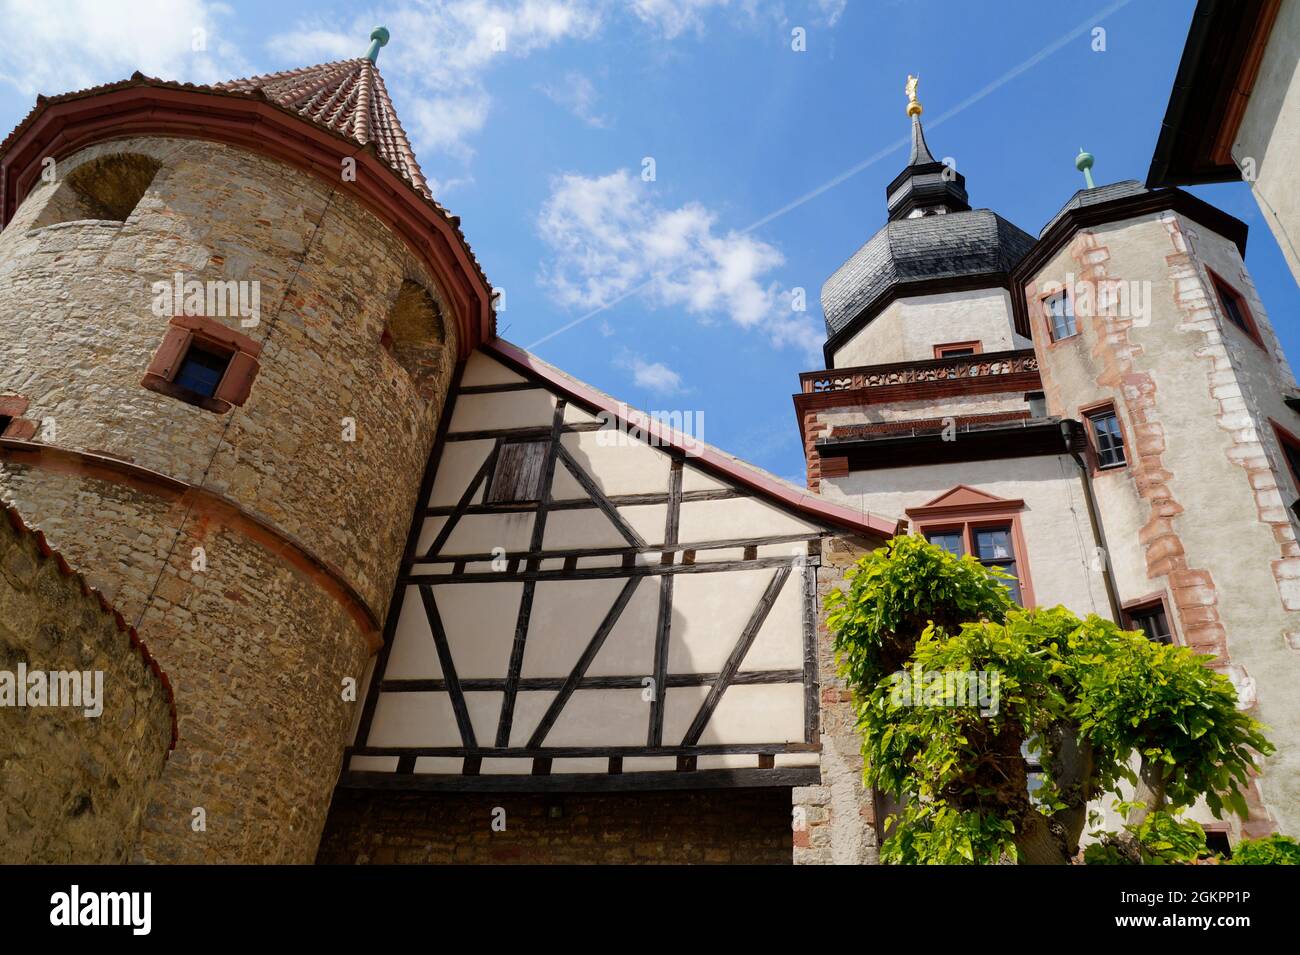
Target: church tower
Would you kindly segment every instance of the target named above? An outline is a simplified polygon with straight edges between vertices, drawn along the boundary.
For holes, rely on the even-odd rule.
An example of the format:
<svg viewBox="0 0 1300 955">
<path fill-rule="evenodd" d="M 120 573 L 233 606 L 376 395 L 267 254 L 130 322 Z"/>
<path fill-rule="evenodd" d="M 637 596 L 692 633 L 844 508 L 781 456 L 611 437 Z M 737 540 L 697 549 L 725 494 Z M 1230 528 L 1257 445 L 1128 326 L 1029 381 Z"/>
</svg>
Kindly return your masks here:
<svg viewBox="0 0 1300 955">
<path fill-rule="evenodd" d="M 138 626 L 174 686 L 179 712 L 179 740 L 147 813 L 137 859 L 159 862 L 310 862 L 314 856 L 345 745 L 356 717 L 430 450 L 456 365 L 491 331 L 490 290 L 453 217 L 433 200 L 374 62 L 389 33 L 379 27 L 363 57 L 207 87 L 143 77 L 39 100 L 35 108 L 0 147 L 0 498 L 15 506 Z"/>
<path fill-rule="evenodd" d="M 1295 503 L 1300 494 L 1300 395 L 1244 264 L 1246 225 L 1178 189 L 1149 190 L 1132 181 L 1094 187 L 1088 153 L 1077 159 L 1087 183 L 1034 238 L 987 209 L 970 209 L 963 177 L 932 158 L 925 141 L 913 81 L 908 86 L 913 148 L 906 167 L 887 189 L 888 222 L 825 283 L 822 298 L 828 333 L 825 370 L 804 373 L 796 400 L 811 488 L 841 504 L 905 517 L 911 532 L 1014 574 L 1013 594 L 1025 607 L 1063 605 L 1080 614 L 1094 613 L 1207 654 L 1237 685 L 1241 704 L 1269 726 L 1278 747 L 1259 783 L 1250 817 L 1232 835 L 1296 830 L 1299 707 L 1295 701 L 1300 600 Z"/>
</svg>

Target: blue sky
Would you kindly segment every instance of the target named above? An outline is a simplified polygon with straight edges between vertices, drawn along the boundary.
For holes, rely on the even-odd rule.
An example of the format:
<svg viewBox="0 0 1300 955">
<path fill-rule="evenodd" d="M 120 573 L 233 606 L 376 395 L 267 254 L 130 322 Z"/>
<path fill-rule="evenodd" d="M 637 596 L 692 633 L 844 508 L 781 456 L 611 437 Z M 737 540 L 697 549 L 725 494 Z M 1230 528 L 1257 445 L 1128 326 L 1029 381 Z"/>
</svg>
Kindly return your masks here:
<svg viewBox="0 0 1300 955">
<path fill-rule="evenodd" d="M 936 156 L 954 158 L 975 206 L 991 208 L 1034 234 L 1082 183 L 1071 162 L 1080 145 L 1095 153 L 1097 182 L 1144 179 L 1194 6 L 1193 0 L 958 2 L 954 0 L 451 0 L 427 4 L 74 0 L 0 0 L 7 35 L 0 42 L 0 125 L 11 129 L 31 107 L 35 96 L 122 78 L 134 71 L 203 83 L 362 54 L 371 27 L 382 22 L 393 34 L 378 62 L 423 167 L 441 201 L 457 214 L 491 281 L 507 293 L 500 332 L 569 372 L 642 408 L 702 411 L 705 439 L 790 479 L 802 481 L 802 456 L 791 401 L 799 371 L 821 367 L 821 282 L 885 222 L 884 187 L 906 161 L 905 77 L 918 73 L 928 141 Z M 1300 345 L 1293 309 L 1297 288 L 1245 184 L 1192 189 L 1251 226 L 1247 263 L 1289 355 Z M 806 290 L 807 311 L 790 309 L 798 289 Z M 1096 52 L 1093 27 L 1105 28 L 1105 50 Z M 804 30 L 806 50 L 793 50 L 795 29 Z"/>
</svg>

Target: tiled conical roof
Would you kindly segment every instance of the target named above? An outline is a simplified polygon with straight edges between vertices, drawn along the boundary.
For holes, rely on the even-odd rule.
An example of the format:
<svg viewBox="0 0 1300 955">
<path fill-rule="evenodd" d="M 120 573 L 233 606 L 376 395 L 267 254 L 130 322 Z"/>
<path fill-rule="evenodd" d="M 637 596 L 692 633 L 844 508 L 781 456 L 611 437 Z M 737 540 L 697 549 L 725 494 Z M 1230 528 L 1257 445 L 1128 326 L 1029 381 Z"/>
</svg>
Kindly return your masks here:
<svg viewBox="0 0 1300 955">
<path fill-rule="evenodd" d="M 366 56 L 307 67 L 214 84 L 215 89 L 251 93 L 259 91 L 270 100 L 365 146 L 373 143 L 380 157 L 428 198 L 432 195 L 396 113 L 376 64 Z"/>
</svg>

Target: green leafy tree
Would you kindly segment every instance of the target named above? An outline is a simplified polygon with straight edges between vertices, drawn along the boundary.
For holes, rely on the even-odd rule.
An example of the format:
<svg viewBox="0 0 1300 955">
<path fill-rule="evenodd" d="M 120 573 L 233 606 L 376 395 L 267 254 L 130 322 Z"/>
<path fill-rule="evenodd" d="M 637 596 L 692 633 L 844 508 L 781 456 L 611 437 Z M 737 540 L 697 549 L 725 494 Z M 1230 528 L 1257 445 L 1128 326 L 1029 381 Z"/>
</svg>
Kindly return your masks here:
<svg viewBox="0 0 1300 955">
<path fill-rule="evenodd" d="M 1139 844 L 1171 842 L 1166 854 L 1186 849 L 1164 815 L 1142 826 L 1151 813 L 1173 814 L 1203 797 L 1214 814 L 1247 811 L 1242 793 L 1257 755 L 1272 752 L 1257 723 L 1237 709 L 1232 683 L 1204 666 L 1207 659 L 1183 648 L 1157 644 L 1093 615 L 1081 620 L 1063 607 L 1026 611 L 1012 603 L 1001 572 L 984 567 L 969 556 L 956 557 L 916 536 L 900 536 L 861 560 L 847 576 L 847 587 L 829 595 L 828 618 L 840 671 L 854 692 L 858 730 L 862 733 L 866 783 L 892 796 L 902 807 L 889 821 L 881 860 L 899 863 L 1066 863 L 1078 853 L 1089 802 L 1128 784 L 1136 789 L 1126 831 L 1108 840 L 1132 857 L 1155 861 Z M 1044 770 L 1032 795 L 1025 753 L 1035 751 Z"/>
<path fill-rule="evenodd" d="M 1240 865 L 1300 865 L 1300 842 L 1288 836 L 1276 834 L 1262 838 L 1242 841 L 1236 846 L 1231 859 L 1227 860 L 1227 864 Z"/>
</svg>

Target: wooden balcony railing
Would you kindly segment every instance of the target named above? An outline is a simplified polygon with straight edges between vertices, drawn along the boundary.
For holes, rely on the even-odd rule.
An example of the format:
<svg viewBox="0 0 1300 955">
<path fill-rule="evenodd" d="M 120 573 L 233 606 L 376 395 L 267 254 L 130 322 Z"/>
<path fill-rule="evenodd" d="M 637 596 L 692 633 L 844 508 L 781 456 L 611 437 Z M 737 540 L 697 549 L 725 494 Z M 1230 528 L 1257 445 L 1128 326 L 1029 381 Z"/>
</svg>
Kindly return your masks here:
<svg viewBox="0 0 1300 955">
<path fill-rule="evenodd" d="M 1025 349 L 973 355 L 801 373 L 800 378 L 803 394 L 853 390 L 892 385 L 926 383 L 1001 376 L 1038 371 L 1038 363 L 1034 349 Z"/>
</svg>

